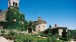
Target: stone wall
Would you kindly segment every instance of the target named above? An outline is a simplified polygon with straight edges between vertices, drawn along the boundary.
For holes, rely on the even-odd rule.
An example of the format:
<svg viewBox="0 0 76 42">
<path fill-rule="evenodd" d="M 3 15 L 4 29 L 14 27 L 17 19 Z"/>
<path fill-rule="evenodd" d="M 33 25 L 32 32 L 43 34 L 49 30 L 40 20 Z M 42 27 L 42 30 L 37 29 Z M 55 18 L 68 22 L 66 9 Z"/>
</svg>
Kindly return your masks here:
<svg viewBox="0 0 76 42">
<path fill-rule="evenodd" d="M 42 31 L 44 31 L 46 29 L 46 25 L 47 24 L 44 23 L 36 25 L 36 30 L 37 32 Z"/>
<path fill-rule="evenodd" d="M 59 30 L 59 34 L 61 37 L 63 30 L 63 29 L 59 29 L 58 32 Z"/>
</svg>

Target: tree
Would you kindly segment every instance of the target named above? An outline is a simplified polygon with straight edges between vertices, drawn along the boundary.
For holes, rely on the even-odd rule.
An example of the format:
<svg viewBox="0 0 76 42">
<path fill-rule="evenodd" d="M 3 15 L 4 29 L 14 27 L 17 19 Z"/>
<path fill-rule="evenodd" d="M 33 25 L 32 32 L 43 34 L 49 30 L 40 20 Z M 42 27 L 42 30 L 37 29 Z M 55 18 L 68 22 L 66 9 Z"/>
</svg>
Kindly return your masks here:
<svg viewBox="0 0 76 42">
<path fill-rule="evenodd" d="M 0 9 L 0 12 L 2 12 L 2 9 Z"/>
<path fill-rule="evenodd" d="M 25 23 L 24 24 L 25 20 L 24 15 L 25 14 L 19 13 L 19 10 L 15 8 L 11 8 L 13 9 L 9 8 L 7 13 L 6 14 L 6 18 L 7 24 L 8 22 L 7 28 L 11 29 L 15 29 L 22 30 L 23 31 L 25 27 L 24 25 Z"/>
<path fill-rule="evenodd" d="M 5 32 L 5 31 L 3 29 L 1 32 L 3 36 Z"/>
<path fill-rule="evenodd" d="M 28 32 L 31 33 L 33 29 L 33 21 L 30 20 L 28 23 Z"/>
<path fill-rule="evenodd" d="M 71 38 L 75 40 L 76 40 L 76 30 L 69 30 L 70 34 L 71 32 Z"/>
<path fill-rule="evenodd" d="M 72 36 L 71 32 L 68 30 L 67 33 L 67 39 L 70 40 L 71 40 Z"/>
<path fill-rule="evenodd" d="M 25 21 L 25 26 L 27 31 L 28 29 L 29 23 L 26 19 Z"/>
<path fill-rule="evenodd" d="M 51 38 L 51 42 L 57 42 L 57 38 L 54 34 Z"/>
<path fill-rule="evenodd" d="M 15 40 L 15 36 L 18 34 L 12 30 L 8 33 L 9 39 Z"/>
<path fill-rule="evenodd" d="M 49 28 L 51 28 L 51 25 L 49 25 Z"/>
<path fill-rule="evenodd" d="M 18 34 L 17 33 L 12 31 L 13 30 L 11 30 L 8 35 L 10 36 L 14 36 Z"/>
</svg>

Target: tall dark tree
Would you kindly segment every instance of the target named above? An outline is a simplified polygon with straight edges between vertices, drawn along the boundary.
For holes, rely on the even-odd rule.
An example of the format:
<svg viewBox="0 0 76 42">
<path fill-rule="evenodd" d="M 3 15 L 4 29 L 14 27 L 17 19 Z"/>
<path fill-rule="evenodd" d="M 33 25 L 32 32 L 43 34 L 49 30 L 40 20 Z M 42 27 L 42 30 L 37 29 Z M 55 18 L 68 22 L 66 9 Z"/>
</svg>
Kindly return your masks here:
<svg viewBox="0 0 76 42">
<path fill-rule="evenodd" d="M 2 9 L 0 9 L 0 12 L 2 12 Z"/>
<path fill-rule="evenodd" d="M 30 20 L 28 23 L 28 32 L 31 33 L 33 28 L 33 21 Z"/>
<path fill-rule="evenodd" d="M 51 28 L 51 25 L 49 25 L 49 28 Z"/>
<path fill-rule="evenodd" d="M 34 27 L 36 26 L 33 24 L 34 22 L 30 20 L 31 21 L 27 22 L 27 28 L 29 33 L 33 32 L 31 31 L 36 29 Z"/>
<path fill-rule="evenodd" d="M 29 23 L 26 19 L 25 21 L 25 29 L 28 30 L 29 24 Z"/>
</svg>

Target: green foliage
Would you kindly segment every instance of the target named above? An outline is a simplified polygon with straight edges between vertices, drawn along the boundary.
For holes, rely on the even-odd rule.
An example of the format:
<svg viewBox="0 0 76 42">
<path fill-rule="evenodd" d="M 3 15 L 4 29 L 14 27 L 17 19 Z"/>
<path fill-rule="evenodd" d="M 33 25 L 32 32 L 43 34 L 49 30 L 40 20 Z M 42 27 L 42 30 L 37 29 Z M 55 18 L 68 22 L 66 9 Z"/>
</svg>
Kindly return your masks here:
<svg viewBox="0 0 76 42">
<path fill-rule="evenodd" d="M 8 35 L 10 36 L 14 36 L 18 34 L 17 33 L 12 31 L 10 31 Z"/>
<path fill-rule="evenodd" d="M 51 25 L 49 25 L 49 28 L 51 28 Z"/>
<path fill-rule="evenodd" d="M 5 34 L 4 37 L 8 39 L 15 40 L 15 36 L 18 34 L 15 32 L 12 31 L 8 32 L 8 34 Z"/>
<path fill-rule="evenodd" d="M 28 27 L 33 29 L 34 27 L 34 23 L 33 25 L 34 22 L 30 20 L 28 23 Z"/>
<path fill-rule="evenodd" d="M 31 21 L 25 21 L 25 25 L 29 33 L 32 32 L 33 29 L 35 32 L 35 25 L 33 23 L 35 22 L 33 21 L 29 20 Z"/>
<path fill-rule="evenodd" d="M 35 35 L 23 34 L 25 35 L 21 34 L 18 34 L 12 31 L 10 31 L 9 34 L 4 36 L 4 37 L 8 39 L 12 39 L 16 42 L 63 42 L 61 40 L 57 40 L 57 37 L 55 36 L 50 36 L 52 37 L 48 36 L 47 38 L 37 37 L 38 35 L 37 34 Z"/>
<path fill-rule="evenodd" d="M 28 22 L 29 21 L 25 20 L 25 25 L 27 31 L 28 28 Z"/>
<path fill-rule="evenodd" d="M 47 42 L 64 42 L 61 40 L 57 40 L 57 37 L 54 35 L 50 36 L 52 37 L 48 36 L 47 38 Z"/>
<path fill-rule="evenodd" d="M 51 38 L 51 42 L 57 42 L 57 37 L 53 35 Z"/>
<path fill-rule="evenodd" d="M 25 30 L 25 24 L 24 26 L 25 22 L 25 18 L 23 14 L 19 13 L 19 10 L 15 8 L 11 9 L 12 8 L 9 8 L 7 13 L 6 16 L 6 20 L 8 24 L 7 27 L 10 29 L 17 29 L 18 27 L 19 30 Z M 21 29 L 21 28 L 22 28 L 23 29 Z"/>
<path fill-rule="evenodd" d="M 36 36 L 28 35 L 24 34 L 26 35 L 19 34 L 17 35 L 16 36 L 15 42 L 47 42 L 47 39 L 45 38 L 39 38 Z"/>
<path fill-rule="evenodd" d="M 69 30 L 71 38 L 70 36 L 70 38 L 75 39 L 76 41 L 76 30 Z"/>
<path fill-rule="evenodd" d="M 1 30 L 1 35 L 4 35 L 5 31 L 3 30 Z"/>
<path fill-rule="evenodd" d="M 68 29 L 67 35 L 67 39 L 70 40 L 71 40 L 72 36 L 70 31 Z"/>
<path fill-rule="evenodd" d="M 0 9 L 0 12 L 2 12 L 2 9 Z"/>
</svg>

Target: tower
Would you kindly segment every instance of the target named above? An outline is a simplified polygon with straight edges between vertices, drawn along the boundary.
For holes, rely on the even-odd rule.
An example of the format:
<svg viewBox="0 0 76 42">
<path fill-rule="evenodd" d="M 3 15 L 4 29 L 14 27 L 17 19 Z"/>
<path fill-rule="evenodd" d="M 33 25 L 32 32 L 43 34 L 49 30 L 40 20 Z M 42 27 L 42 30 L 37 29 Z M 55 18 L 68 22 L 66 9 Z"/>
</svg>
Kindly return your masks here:
<svg viewBox="0 0 76 42">
<path fill-rule="evenodd" d="M 19 0 L 8 0 L 8 7 L 19 7 Z"/>
</svg>

